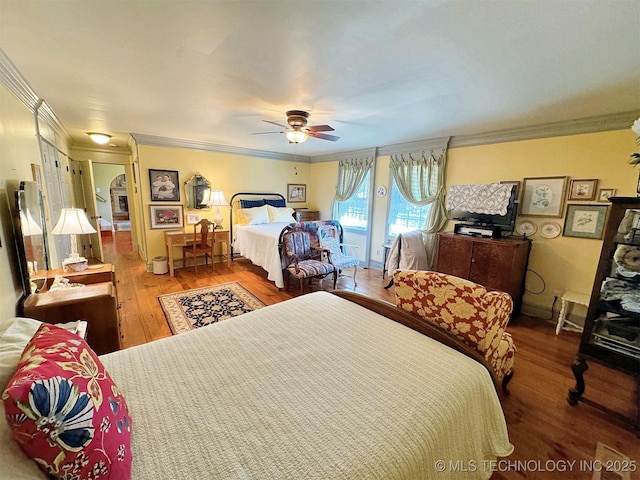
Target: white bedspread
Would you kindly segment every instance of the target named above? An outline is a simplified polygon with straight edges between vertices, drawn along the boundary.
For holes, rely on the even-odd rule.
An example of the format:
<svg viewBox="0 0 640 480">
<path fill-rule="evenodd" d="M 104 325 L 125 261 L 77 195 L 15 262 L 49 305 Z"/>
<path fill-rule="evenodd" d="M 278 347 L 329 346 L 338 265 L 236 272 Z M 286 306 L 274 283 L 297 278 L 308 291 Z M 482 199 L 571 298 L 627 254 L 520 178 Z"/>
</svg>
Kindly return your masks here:
<svg viewBox="0 0 640 480">
<path fill-rule="evenodd" d="M 270 223 L 259 225 L 234 225 L 235 237 L 233 245 L 234 251 L 247 258 L 256 265 L 261 267 L 267 271 L 268 275 L 268 280 L 273 281 L 278 288 L 283 288 L 284 284 L 282 272 L 282 268 L 278 244 L 279 236 L 282 231 L 289 223 Z"/>
<path fill-rule="evenodd" d="M 133 420 L 133 480 L 182 479 L 364 479 L 422 479 L 453 478 L 451 473 L 437 473 L 436 462 L 476 461 L 476 472 L 455 472 L 455 479 L 487 479 L 491 472 L 484 471 L 481 461 L 512 453 L 502 409 L 487 371 L 473 360 L 410 329 L 329 293 L 314 292 L 197 330 L 100 357 L 126 397 Z"/>
</svg>

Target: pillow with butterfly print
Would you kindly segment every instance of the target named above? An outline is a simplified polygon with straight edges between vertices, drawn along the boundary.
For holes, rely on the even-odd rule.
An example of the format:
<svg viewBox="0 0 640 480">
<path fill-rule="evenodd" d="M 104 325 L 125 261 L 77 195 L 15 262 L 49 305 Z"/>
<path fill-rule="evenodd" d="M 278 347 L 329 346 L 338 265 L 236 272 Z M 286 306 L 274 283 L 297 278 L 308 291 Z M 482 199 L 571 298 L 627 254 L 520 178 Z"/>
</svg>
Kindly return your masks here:
<svg viewBox="0 0 640 480">
<path fill-rule="evenodd" d="M 2 395 L 6 418 L 13 437 L 28 456 L 33 459 L 44 472 L 58 479 L 81 478 L 96 478 L 116 480 L 130 479 L 132 457 L 130 447 L 131 421 L 125 399 L 97 356 L 83 339 L 63 328 L 48 324 L 42 324 L 24 349 L 15 373 Z"/>
</svg>

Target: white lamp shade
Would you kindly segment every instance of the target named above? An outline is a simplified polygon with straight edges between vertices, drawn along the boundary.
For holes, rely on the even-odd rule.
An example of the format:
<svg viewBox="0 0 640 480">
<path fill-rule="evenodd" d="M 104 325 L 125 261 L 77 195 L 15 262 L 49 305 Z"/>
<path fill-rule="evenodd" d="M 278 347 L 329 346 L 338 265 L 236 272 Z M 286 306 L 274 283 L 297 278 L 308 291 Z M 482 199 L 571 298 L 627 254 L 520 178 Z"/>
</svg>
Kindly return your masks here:
<svg viewBox="0 0 640 480">
<path fill-rule="evenodd" d="M 301 130 L 290 130 L 285 132 L 285 134 L 290 143 L 301 143 L 305 142 L 308 138 L 308 134 L 305 132 Z"/>
<path fill-rule="evenodd" d="M 30 213 L 29 209 L 27 209 L 26 212 L 20 211 L 20 221 L 21 225 L 22 233 L 25 236 L 41 235 L 43 233 L 42 229 L 35 220 Z"/>
<path fill-rule="evenodd" d="M 210 189 L 206 189 L 203 193 L 203 196 L 201 202 L 200 200 L 200 205 L 209 205 L 211 195 L 211 191 Z"/>
<path fill-rule="evenodd" d="M 222 191 L 210 191 L 210 196 L 208 200 L 207 205 L 212 206 L 228 206 L 228 203 Z"/>
<path fill-rule="evenodd" d="M 95 229 L 89 222 L 83 209 L 75 208 L 62 208 L 59 218 L 51 234 L 89 234 L 96 233 Z"/>
</svg>

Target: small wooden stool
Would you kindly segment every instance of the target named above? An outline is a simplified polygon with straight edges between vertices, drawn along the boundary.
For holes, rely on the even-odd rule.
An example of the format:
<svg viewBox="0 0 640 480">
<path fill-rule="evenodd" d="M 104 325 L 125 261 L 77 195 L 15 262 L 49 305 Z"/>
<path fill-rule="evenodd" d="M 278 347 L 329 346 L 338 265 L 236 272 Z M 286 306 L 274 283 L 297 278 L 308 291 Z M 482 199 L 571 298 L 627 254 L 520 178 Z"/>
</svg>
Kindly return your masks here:
<svg viewBox="0 0 640 480">
<path fill-rule="evenodd" d="M 574 292 L 566 291 L 561 298 L 561 307 L 556 328 L 556 335 L 559 334 L 565 323 L 581 332 L 583 331 L 583 327 L 566 319 L 567 314 L 571 303 L 589 306 L 590 300 L 590 296 L 585 294 L 581 294 Z"/>
</svg>

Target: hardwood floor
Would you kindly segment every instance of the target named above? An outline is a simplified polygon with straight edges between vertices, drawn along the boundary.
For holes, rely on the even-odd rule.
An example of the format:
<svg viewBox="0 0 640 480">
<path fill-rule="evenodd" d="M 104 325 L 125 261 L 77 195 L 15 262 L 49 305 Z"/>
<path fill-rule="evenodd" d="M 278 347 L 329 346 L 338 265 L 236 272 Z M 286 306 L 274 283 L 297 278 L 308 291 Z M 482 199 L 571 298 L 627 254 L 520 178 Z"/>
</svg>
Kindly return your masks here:
<svg viewBox="0 0 640 480">
<path fill-rule="evenodd" d="M 563 331 L 556 337 L 554 324 L 522 315 L 507 326 L 518 348 L 514 377 L 510 384 L 510 395 L 502 401 L 511 441 L 515 447 L 515 453 L 496 466 L 492 480 L 517 479 L 591 479 L 593 472 L 587 462 L 593 461 L 597 442 L 601 442 L 630 457 L 636 467 L 628 479 L 640 479 L 640 439 L 619 420 L 585 403 L 572 407 L 566 401 L 567 391 L 575 382 L 570 367 L 578 348 L 580 334 Z M 201 269 L 196 277 L 192 268 L 177 269 L 175 277 L 146 272 L 146 265 L 129 249 L 105 244 L 105 260 L 115 265 L 125 348 L 172 335 L 156 296 L 162 294 L 233 281 L 238 281 L 268 305 L 300 295 L 296 286 L 289 292 L 280 291 L 266 279 L 266 272 L 244 260 L 234 261 L 229 269 L 225 263 L 215 263 L 215 274 Z M 636 417 L 636 383 L 633 378 L 591 362 L 585 375 L 586 397 L 632 418 Z M 387 284 L 380 271 L 359 269 L 357 293 L 394 302 L 393 288 L 386 290 L 382 287 Z M 353 289 L 352 279 L 339 279 L 338 288 Z M 326 280 L 321 288 L 329 290 L 333 283 Z M 442 479 L 457 478 L 452 471 Z M 118 232 L 126 243 L 126 232 Z M 443 459 L 454 463 L 460 459 Z M 317 282 L 312 289 L 320 288 Z"/>
</svg>

